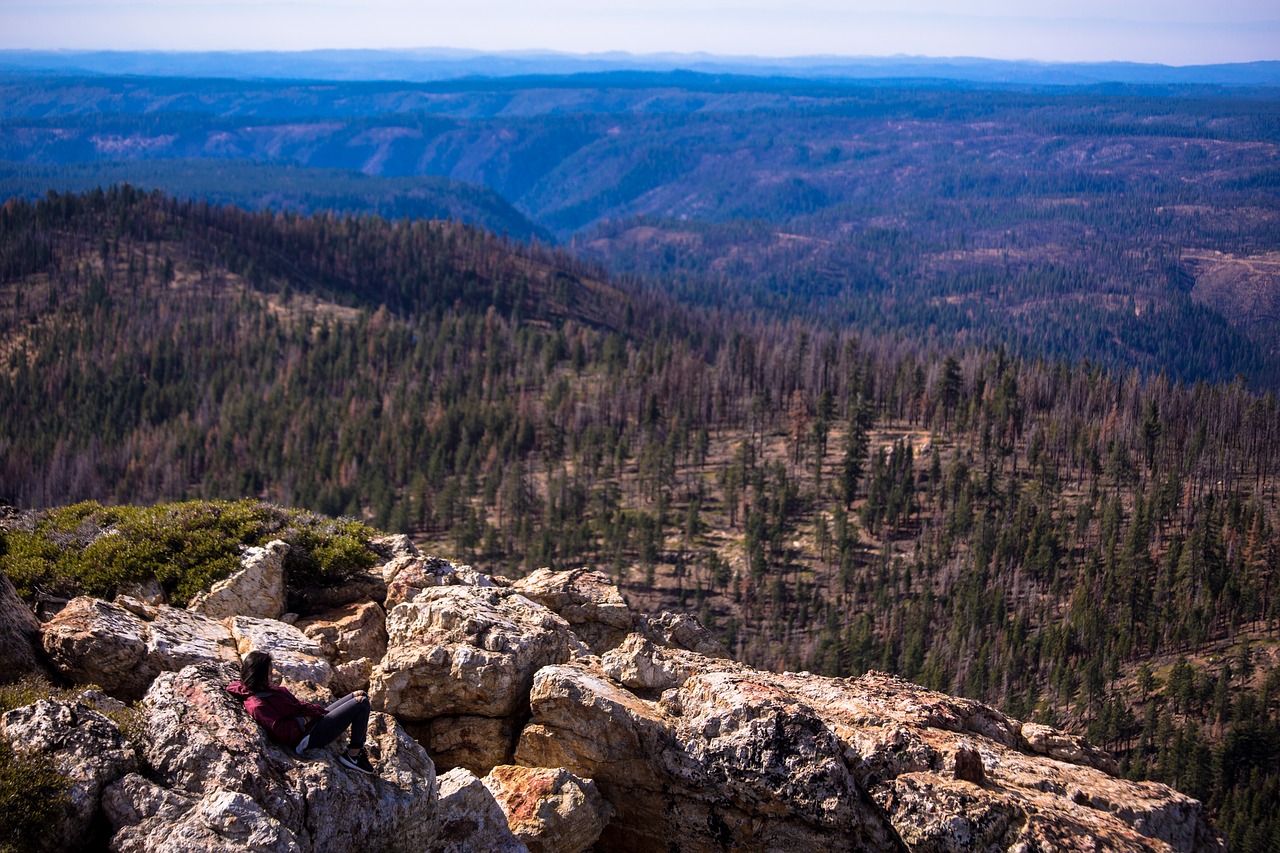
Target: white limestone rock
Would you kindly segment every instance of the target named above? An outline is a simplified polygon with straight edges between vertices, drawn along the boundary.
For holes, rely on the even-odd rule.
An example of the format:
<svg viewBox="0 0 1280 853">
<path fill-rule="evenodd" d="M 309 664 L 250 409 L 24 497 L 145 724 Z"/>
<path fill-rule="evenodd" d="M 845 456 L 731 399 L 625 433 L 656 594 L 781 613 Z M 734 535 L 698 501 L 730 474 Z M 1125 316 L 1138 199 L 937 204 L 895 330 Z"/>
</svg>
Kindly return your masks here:
<svg viewBox="0 0 1280 853">
<path fill-rule="evenodd" d="M 332 679 L 332 668 L 324 656 L 319 643 L 303 634 L 297 627 L 273 620 L 237 616 L 229 619 L 227 623 L 241 657 L 252 651 L 263 651 L 270 654 L 276 671 L 284 678 L 297 682 L 305 682 L 326 688 Z"/>
<path fill-rule="evenodd" d="M 209 592 L 195 596 L 188 606 L 188 610 L 219 620 L 237 616 L 276 619 L 286 611 L 286 583 L 284 562 L 289 550 L 288 544 L 281 540 L 273 540 L 264 546 L 248 548 L 242 557 L 240 570 L 213 585 Z"/>
</svg>

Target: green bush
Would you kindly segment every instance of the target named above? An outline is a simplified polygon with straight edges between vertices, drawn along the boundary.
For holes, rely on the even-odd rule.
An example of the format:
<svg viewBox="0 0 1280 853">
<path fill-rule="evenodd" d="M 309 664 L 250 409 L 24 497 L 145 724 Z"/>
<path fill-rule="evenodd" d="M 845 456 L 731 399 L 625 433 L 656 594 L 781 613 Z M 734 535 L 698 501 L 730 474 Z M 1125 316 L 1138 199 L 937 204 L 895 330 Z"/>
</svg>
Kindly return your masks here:
<svg viewBox="0 0 1280 853">
<path fill-rule="evenodd" d="M 291 584 L 324 585 L 339 583 L 376 561 L 367 544 L 374 530 L 354 520 L 337 520 L 256 501 L 222 502 L 195 501 L 147 507 L 105 507 L 92 501 L 48 511 L 39 516 L 29 530 L 11 530 L 7 538 L 8 554 L 0 554 L 0 569 L 9 576 L 22 596 L 30 596 L 38 589 L 69 595 L 88 594 L 109 599 L 122 585 L 156 579 L 174 604 L 181 605 L 239 567 L 242 546 L 261 545 L 277 537 L 292 546 L 286 562 Z"/>
<path fill-rule="evenodd" d="M 33 841 L 43 837 L 66 808 L 68 780 L 58 772 L 49 758 L 39 755 L 28 755 L 14 750 L 7 741 L 0 737 L 0 853 L 20 853 L 37 848 Z"/>
</svg>

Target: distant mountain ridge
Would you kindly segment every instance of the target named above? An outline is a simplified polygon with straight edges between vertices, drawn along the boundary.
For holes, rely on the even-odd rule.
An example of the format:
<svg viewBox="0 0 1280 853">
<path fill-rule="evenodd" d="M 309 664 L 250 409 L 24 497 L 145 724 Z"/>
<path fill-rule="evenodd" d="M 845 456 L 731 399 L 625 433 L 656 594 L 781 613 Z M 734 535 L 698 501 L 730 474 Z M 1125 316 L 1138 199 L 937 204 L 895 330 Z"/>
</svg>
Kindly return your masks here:
<svg viewBox="0 0 1280 853">
<path fill-rule="evenodd" d="M 707 73 L 841 80 L 936 79 L 988 84 L 1070 86 L 1110 83 L 1161 85 L 1280 86 L 1280 60 L 1181 66 L 1131 62 L 1052 62 L 988 59 L 979 57 L 867 56 L 844 57 L 827 55 L 787 57 L 722 56 L 704 53 L 633 54 L 622 52 L 575 54 L 536 50 L 491 52 L 438 48 L 406 50 L 214 51 L 198 52 L 128 51 L 44 51 L 0 50 L 0 70 L 150 76 L 188 76 L 244 79 L 385 80 L 428 82 L 462 78 L 578 74 L 626 70 L 637 71 L 691 70 Z"/>
<path fill-rule="evenodd" d="M 0 74 L 0 157 L 17 181 L 7 192 L 31 198 L 50 188 L 85 190 L 119 181 L 256 209 L 371 212 L 390 217 L 454 218 L 523 238 L 533 232 L 528 220 L 584 258 L 696 302 L 880 331 L 895 329 L 953 344 L 1004 342 L 1012 351 L 1196 380 L 1229 381 L 1239 373 L 1257 388 L 1280 387 L 1273 304 L 1280 289 L 1272 259 L 1280 213 L 1274 154 L 1280 135 L 1280 89 L 1112 84 L 1036 90 L 949 82 L 898 84 L 672 71 L 614 71 L 580 75 L 455 80 L 432 83 L 201 79 L 172 77 Z"/>
</svg>

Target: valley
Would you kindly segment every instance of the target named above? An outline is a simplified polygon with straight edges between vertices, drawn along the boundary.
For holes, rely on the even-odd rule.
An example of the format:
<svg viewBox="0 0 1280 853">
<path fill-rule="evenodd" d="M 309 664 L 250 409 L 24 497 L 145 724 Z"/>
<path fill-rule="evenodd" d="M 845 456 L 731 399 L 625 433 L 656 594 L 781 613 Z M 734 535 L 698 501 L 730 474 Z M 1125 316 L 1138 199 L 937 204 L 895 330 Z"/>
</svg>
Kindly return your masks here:
<svg viewBox="0 0 1280 853">
<path fill-rule="evenodd" d="M 22 507 L 248 497 L 360 519 L 490 573 L 521 577 L 539 567 L 595 566 L 613 576 L 632 605 L 692 612 L 742 660 L 766 669 L 852 675 L 879 669 L 995 704 L 1014 717 L 1073 728 L 1120 755 L 1126 774 L 1169 782 L 1207 802 L 1231 838 L 1275 831 L 1269 803 L 1280 700 L 1277 517 L 1280 417 L 1274 393 L 1257 394 L 1240 381 L 1210 385 L 1011 356 L 1003 347 L 942 348 L 906 338 L 691 307 L 552 250 L 515 244 L 457 224 L 254 214 L 126 190 L 8 203 L 0 212 L 4 360 L 0 404 L 6 412 L 0 494 Z M 74 594 L 49 576 L 15 533 L 3 568 L 23 593 Z"/>
<path fill-rule="evenodd" d="M 686 302 L 922 338 L 944 346 L 1004 344 L 1014 355 L 1095 362 L 1120 372 L 1132 367 L 1186 381 L 1230 381 L 1239 373 L 1256 389 L 1280 385 L 1274 274 L 1259 266 L 1245 278 L 1204 264 L 1214 253 L 1244 259 L 1273 251 L 1280 238 L 1275 182 L 1280 162 L 1280 107 L 1269 88 L 1113 86 L 981 87 L 939 80 L 914 83 L 640 71 L 413 83 L 204 80 L 196 97 L 185 78 L 10 75 L 0 79 L 0 191 L 36 199 L 48 188 L 81 191 L 118 181 L 241 206 L 460 219 L 523 238 L 552 241 L 616 274 L 637 276 Z"/>
<path fill-rule="evenodd" d="M 1014 718 L 1067 729 L 1116 754 L 1123 776 L 1162 781 L 1201 800 L 1237 852 L 1280 849 L 1280 98 L 1266 85 L 1190 82 L 1053 84 L 594 68 L 587 73 L 417 82 L 225 78 L 7 71 L 0 78 L 0 423 L 1 569 L 28 600 L 115 595 L 119 578 L 75 561 L 79 526 L 117 506 L 252 499 L 412 537 L 423 550 L 515 581 L 543 568 L 602 570 L 636 611 L 691 613 L 740 661 L 766 671 L 852 677 L 878 670 L 994 706 Z"/>
</svg>

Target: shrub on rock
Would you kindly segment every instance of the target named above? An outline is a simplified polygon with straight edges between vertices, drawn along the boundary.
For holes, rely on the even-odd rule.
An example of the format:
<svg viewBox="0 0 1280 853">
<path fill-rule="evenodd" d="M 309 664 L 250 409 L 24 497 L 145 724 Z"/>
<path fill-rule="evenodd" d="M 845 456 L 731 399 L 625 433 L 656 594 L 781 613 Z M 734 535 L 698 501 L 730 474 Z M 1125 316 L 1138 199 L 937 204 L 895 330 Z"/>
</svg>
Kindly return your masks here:
<svg viewBox="0 0 1280 853">
<path fill-rule="evenodd" d="M 276 538 L 290 546 L 284 567 L 293 585 L 334 585 L 375 563 L 377 556 L 367 545 L 374 531 L 356 521 L 331 519 L 308 512 L 247 500 L 238 502 L 194 501 L 147 507 L 125 506 L 109 507 L 89 502 L 39 513 L 25 526 L 8 532 L 8 553 L 0 557 L 0 571 L 9 576 L 24 597 L 29 597 L 37 586 L 70 596 L 85 594 L 110 599 L 126 585 L 158 581 L 171 602 L 181 605 L 241 568 L 241 548 L 262 545 Z"/>
</svg>

